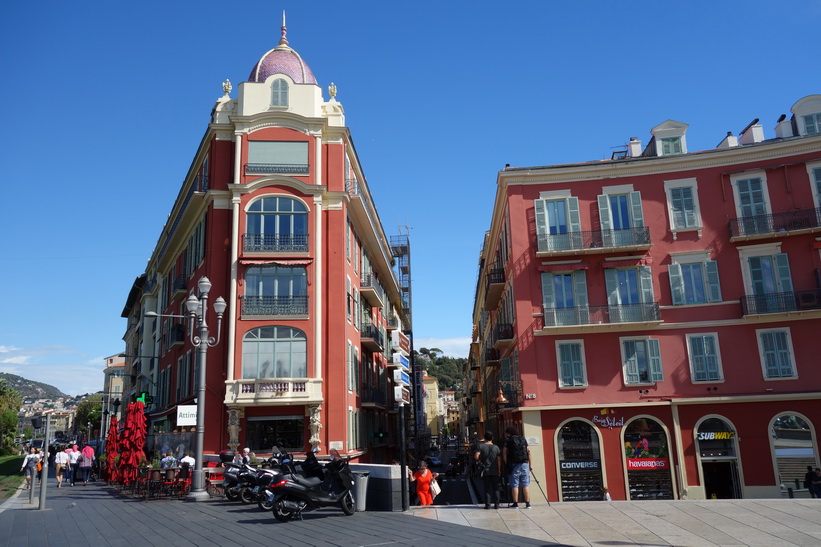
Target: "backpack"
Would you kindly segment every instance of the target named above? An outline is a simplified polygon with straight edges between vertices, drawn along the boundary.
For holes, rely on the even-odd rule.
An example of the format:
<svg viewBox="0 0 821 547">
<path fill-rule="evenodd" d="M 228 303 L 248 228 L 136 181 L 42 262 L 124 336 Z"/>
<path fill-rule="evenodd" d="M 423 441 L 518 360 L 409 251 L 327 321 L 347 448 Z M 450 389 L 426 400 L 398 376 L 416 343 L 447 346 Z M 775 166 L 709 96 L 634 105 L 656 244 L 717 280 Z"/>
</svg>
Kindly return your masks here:
<svg viewBox="0 0 821 547">
<path fill-rule="evenodd" d="M 508 456 L 511 463 L 523 463 L 528 461 L 528 446 L 526 441 L 522 436 L 515 435 L 510 438 L 508 448 Z"/>
</svg>

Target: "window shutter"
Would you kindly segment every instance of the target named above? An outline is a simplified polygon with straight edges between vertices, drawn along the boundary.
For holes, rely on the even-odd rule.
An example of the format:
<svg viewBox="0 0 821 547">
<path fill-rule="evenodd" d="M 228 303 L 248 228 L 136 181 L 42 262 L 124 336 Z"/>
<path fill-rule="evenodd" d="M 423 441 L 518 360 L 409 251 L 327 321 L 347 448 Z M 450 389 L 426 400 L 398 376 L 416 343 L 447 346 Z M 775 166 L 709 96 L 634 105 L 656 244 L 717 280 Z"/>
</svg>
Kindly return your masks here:
<svg viewBox="0 0 821 547">
<path fill-rule="evenodd" d="M 536 230 L 537 236 L 543 236 L 547 234 L 546 209 L 544 200 L 540 199 L 534 200 L 535 212 Z"/>
<path fill-rule="evenodd" d="M 709 302 L 722 302 L 718 271 L 717 262 L 712 260 L 705 261 L 705 266 L 707 279 L 708 289 L 707 293 Z"/>
<path fill-rule="evenodd" d="M 693 189 L 690 187 L 685 187 L 681 189 L 682 191 L 682 204 L 684 216 L 684 226 L 689 227 L 693 227 L 697 225 L 695 210 L 695 205 L 693 193 Z"/>
<path fill-rule="evenodd" d="M 632 221 L 631 226 L 635 228 L 644 227 L 644 221 L 641 200 L 641 195 L 639 191 L 633 191 L 629 193 L 629 197 L 631 204 Z"/>
<path fill-rule="evenodd" d="M 625 363 L 625 367 L 627 379 L 626 378 L 628 384 L 632 384 L 639 383 L 639 376 L 637 364 L 637 360 L 635 346 L 636 342 L 632 340 L 626 340 L 624 343 Z"/>
<path fill-rule="evenodd" d="M 611 231 L 613 225 L 610 210 L 608 195 L 597 195 L 598 204 L 600 221 L 601 231 Z"/>
<path fill-rule="evenodd" d="M 681 268 L 680 264 L 676 263 L 671 263 L 668 267 L 668 271 L 671 289 L 672 299 L 673 305 L 679 305 L 684 304 L 684 287 Z"/>
<path fill-rule="evenodd" d="M 659 340 L 655 339 L 647 339 L 650 371 L 650 377 L 652 381 L 657 382 L 663 381 L 663 374 L 660 351 L 660 345 Z"/>
<path fill-rule="evenodd" d="M 563 386 L 570 386 L 574 385 L 573 382 L 572 363 L 571 348 L 570 344 L 560 344 L 561 370 L 561 381 Z"/>
<path fill-rule="evenodd" d="M 776 264 L 779 281 L 779 287 L 781 292 L 793 292 L 793 288 L 790 271 L 788 257 L 787 253 L 779 253 L 774 256 Z"/>
<path fill-rule="evenodd" d="M 718 364 L 718 357 L 715 346 L 715 338 L 712 336 L 704 336 L 703 339 L 705 359 L 705 366 L 707 377 L 706 379 L 711 379 L 716 380 L 720 379 Z"/>
<path fill-rule="evenodd" d="M 706 369 L 705 365 L 704 344 L 705 337 L 698 336 L 694 336 L 689 339 L 690 345 L 691 358 L 693 365 L 693 373 L 695 381 L 702 381 L 707 380 Z"/>
<path fill-rule="evenodd" d="M 553 326 L 556 324 L 555 311 L 555 293 L 553 285 L 553 275 L 546 272 L 541 274 L 543 297 L 544 326 Z"/>
<path fill-rule="evenodd" d="M 586 280 L 586 272 L 583 270 L 578 270 L 573 273 L 574 295 L 579 324 L 590 324 L 589 311 L 589 307 Z"/>
<path fill-rule="evenodd" d="M 579 206 L 577 197 L 569 197 L 567 200 L 569 232 L 580 232 L 581 228 Z"/>
<path fill-rule="evenodd" d="M 775 332 L 763 332 L 761 335 L 765 364 L 766 374 L 768 378 L 772 378 L 779 377 L 779 370 L 777 357 L 775 349 Z"/>
<path fill-rule="evenodd" d="M 651 267 L 649 266 L 641 266 L 638 268 L 639 272 L 639 277 L 641 293 L 641 302 L 644 304 L 649 304 L 654 302 L 654 298 Z"/>
<path fill-rule="evenodd" d="M 683 188 L 670 188 L 670 195 L 672 215 L 672 224 L 674 229 L 678 228 L 682 228 L 686 226 L 685 222 L 682 192 Z"/>
<path fill-rule="evenodd" d="M 618 306 L 620 303 L 618 288 L 618 283 L 617 270 L 610 268 L 605 270 L 605 276 L 608 305 L 613 306 Z"/>
</svg>

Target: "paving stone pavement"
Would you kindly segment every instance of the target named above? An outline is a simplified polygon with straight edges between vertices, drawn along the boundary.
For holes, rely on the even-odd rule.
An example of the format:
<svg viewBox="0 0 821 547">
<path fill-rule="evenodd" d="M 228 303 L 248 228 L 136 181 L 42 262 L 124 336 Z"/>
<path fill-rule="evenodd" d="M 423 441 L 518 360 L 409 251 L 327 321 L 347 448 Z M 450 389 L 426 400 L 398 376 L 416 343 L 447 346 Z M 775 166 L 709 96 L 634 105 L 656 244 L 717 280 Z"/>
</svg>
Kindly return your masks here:
<svg viewBox="0 0 821 547">
<path fill-rule="evenodd" d="M 0 506 L 0 546 L 81 545 L 139 546 L 282 545 L 317 546 L 366 546 L 417 545 L 427 547 L 450 546 L 503 546 L 548 545 L 590 546 L 821 546 L 821 500 L 803 499 L 650 501 L 634 502 L 589 502 L 535 505 L 532 509 L 485 510 L 480 506 L 468 505 L 413 507 L 407 513 L 361 512 L 346 518 L 338 508 L 306 513 L 304 522 L 281 523 L 256 507 L 219 499 L 201 503 L 174 501 L 140 501 L 127 498 L 100 482 L 84 487 L 48 488 L 46 508 L 40 512 L 38 498 L 29 506 L 27 491 L 23 490 Z"/>
</svg>

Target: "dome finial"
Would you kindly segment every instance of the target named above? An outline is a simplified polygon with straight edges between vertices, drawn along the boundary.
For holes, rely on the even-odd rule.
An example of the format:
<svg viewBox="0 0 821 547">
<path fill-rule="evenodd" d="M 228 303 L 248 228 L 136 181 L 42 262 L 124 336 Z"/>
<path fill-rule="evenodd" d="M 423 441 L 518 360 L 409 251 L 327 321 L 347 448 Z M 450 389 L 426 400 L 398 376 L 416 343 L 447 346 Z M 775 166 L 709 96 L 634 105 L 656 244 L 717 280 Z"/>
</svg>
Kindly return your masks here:
<svg viewBox="0 0 821 547">
<path fill-rule="evenodd" d="M 281 37 L 279 45 L 283 45 L 288 46 L 288 41 L 286 36 L 287 32 L 286 23 L 286 13 L 284 9 L 282 15 Z"/>
</svg>

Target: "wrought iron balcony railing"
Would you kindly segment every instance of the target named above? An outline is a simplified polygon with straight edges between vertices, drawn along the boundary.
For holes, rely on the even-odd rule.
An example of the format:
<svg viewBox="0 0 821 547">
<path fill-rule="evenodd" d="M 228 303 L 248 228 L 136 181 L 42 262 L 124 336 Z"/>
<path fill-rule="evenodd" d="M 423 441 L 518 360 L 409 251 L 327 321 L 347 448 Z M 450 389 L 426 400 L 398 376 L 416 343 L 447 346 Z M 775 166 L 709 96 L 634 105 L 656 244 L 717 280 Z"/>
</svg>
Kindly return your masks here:
<svg viewBox="0 0 821 547">
<path fill-rule="evenodd" d="M 773 293 L 760 295 L 746 295 L 741 300 L 743 315 L 756 315 L 821 309 L 821 289 L 811 289 L 792 292 Z"/>
<path fill-rule="evenodd" d="M 361 288 L 369 291 L 373 291 L 380 302 L 384 302 L 385 300 L 384 291 L 376 276 L 372 273 L 362 274 L 360 286 Z"/>
<path fill-rule="evenodd" d="M 386 391 L 374 388 L 364 388 L 361 392 L 361 397 L 362 403 L 370 403 L 385 406 L 387 401 Z"/>
<path fill-rule="evenodd" d="M 288 164 L 266 163 L 246 163 L 245 168 L 245 174 L 264 174 L 277 173 L 300 174 L 309 175 L 309 168 L 308 164 Z"/>
<path fill-rule="evenodd" d="M 308 252 L 308 234 L 254 234 L 246 233 L 243 237 L 243 248 L 245 252 L 268 252 L 272 253 L 281 252 Z"/>
<path fill-rule="evenodd" d="M 736 218 L 729 221 L 729 229 L 730 237 L 742 237 L 765 234 L 794 231 L 821 227 L 821 208 L 810 209 Z"/>
<path fill-rule="evenodd" d="M 274 315 L 281 316 L 304 315 L 308 315 L 308 295 L 266 296 L 252 296 L 246 295 L 242 296 L 241 313 L 245 316 L 263 316 Z"/>
<path fill-rule="evenodd" d="M 651 245 L 649 227 L 636 227 L 627 229 L 568 232 L 563 234 L 542 234 L 538 236 L 537 245 L 538 252 L 551 252 L 628 247 L 636 247 L 647 246 Z"/>
<path fill-rule="evenodd" d="M 384 347 L 384 339 L 380 330 L 376 326 L 371 323 L 366 323 L 362 325 L 361 336 L 362 339 L 370 339 L 374 341 L 380 348 Z"/>
<path fill-rule="evenodd" d="M 172 326 L 168 333 L 169 348 L 184 344 L 186 339 L 186 331 L 184 323 L 177 323 Z"/>
<path fill-rule="evenodd" d="M 659 321 L 661 317 L 658 302 L 612 306 L 596 306 L 561 308 L 544 308 L 544 327 L 581 325 Z"/>
<path fill-rule="evenodd" d="M 493 328 L 492 335 L 492 339 L 494 343 L 507 340 L 512 340 L 514 337 L 513 325 L 508 323 L 497 323 Z"/>
</svg>

